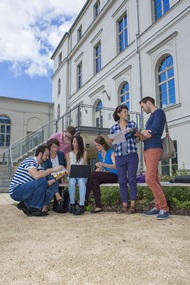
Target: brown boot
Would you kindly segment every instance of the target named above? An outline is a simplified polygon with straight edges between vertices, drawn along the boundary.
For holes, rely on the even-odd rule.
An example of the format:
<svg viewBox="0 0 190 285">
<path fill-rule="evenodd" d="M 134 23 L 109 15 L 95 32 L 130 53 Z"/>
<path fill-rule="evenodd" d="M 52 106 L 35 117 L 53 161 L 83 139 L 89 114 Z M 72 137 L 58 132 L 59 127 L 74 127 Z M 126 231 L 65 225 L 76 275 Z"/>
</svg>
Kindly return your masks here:
<svg viewBox="0 0 190 285">
<path fill-rule="evenodd" d="M 131 215 L 129 214 L 134 214 L 136 211 L 135 207 L 133 207 L 131 206 L 126 213 L 126 214 Z"/>
<path fill-rule="evenodd" d="M 121 208 L 116 212 L 119 214 L 126 213 L 128 209 L 128 207 L 126 206 L 122 206 L 122 208 Z"/>
</svg>

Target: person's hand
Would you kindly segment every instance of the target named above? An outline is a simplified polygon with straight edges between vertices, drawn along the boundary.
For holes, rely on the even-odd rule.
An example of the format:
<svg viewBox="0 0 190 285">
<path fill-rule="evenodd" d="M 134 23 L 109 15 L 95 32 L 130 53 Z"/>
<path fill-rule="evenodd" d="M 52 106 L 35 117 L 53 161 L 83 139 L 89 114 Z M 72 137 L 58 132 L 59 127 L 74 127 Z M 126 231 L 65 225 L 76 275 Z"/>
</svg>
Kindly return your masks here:
<svg viewBox="0 0 190 285">
<path fill-rule="evenodd" d="M 98 162 L 95 164 L 97 168 L 103 169 L 104 167 L 102 162 Z"/>
<path fill-rule="evenodd" d="M 140 137 L 141 133 L 139 132 L 135 132 L 134 135 L 136 137 Z"/>
<path fill-rule="evenodd" d="M 100 168 L 96 168 L 95 172 L 96 171 L 98 172 L 102 170 Z"/>
<path fill-rule="evenodd" d="M 57 166 L 56 165 L 53 169 L 53 172 L 59 172 L 63 170 L 64 168 L 65 170 L 64 166 L 60 165 Z"/>
<path fill-rule="evenodd" d="M 141 131 L 142 136 L 147 137 L 145 138 L 150 138 L 153 136 L 149 133 L 153 132 L 150 130 L 145 130 Z"/>
</svg>

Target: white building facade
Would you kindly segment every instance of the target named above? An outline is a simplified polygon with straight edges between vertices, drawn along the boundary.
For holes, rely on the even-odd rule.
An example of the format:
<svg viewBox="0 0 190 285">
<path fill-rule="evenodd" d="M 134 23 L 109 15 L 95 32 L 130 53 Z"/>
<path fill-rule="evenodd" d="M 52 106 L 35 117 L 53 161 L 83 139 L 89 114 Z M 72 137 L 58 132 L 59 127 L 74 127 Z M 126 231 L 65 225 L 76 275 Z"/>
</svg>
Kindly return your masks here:
<svg viewBox="0 0 190 285">
<path fill-rule="evenodd" d="M 53 103 L 41 102 L 37 101 L 20 99 L 4 97 L 0 97 L 0 162 L 2 161 L 2 157 L 3 153 L 7 151 L 10 145 L 20 140 L 29 135 L 52 120 L 53 120 Z"/>
<path fill-rule="evenodd" d="M 175 159 L 162 162 L 162 174 L 171 174 L 178 169 L 190 169 L 190 154 L 189 150 L 190 130 L 190 117 L 188 92 L 190 57 L 189 49 L 190 43 L 189 29 L 190 23 L 190 0 L 184 0 L 98 0 L 91 0 L 86 2 L 71 28 L 63 37 L 52 56 L 54 63 L 53 86 L 54 118 L 58 118 L 76 106 L 84 103 L 92 107 L 92 114 L 88 114 L 88 119 L 84 119 L 82 112 L 80 121 L 98 128 L 100 118 L 95 114 L 98 108 L 114 108 L 121 104 L 128 104 L 129 110 L 140 116 L 139 127 L 143 127 L 149 116 L 141 113 L 139 102 L 143 97 L 148 96 L 155 98 L 157 107 L 163 108 L 166 113 L 170 134 L 175 143 L 177 154 Z M 106 112 L 101 119 L 105 128 L 110 128 L 114 123 L 111 112 Z"/>
</svg>

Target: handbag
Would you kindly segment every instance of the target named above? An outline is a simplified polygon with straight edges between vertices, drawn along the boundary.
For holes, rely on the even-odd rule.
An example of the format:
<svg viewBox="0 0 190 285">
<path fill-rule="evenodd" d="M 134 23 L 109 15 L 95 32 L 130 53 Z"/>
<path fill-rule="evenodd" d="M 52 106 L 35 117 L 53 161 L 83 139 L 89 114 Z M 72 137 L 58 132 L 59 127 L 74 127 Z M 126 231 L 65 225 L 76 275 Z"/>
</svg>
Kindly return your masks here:
<svg viewBox="0 0 190 285">
<path fill-rule="evenodd" d="M 59 189 L 59 192 L 61 196 L 63 199 L 63 201 L 59 203 L 57 201 L 55 197 L 54 198 L 53 207 L 53 211 L 57 212 L 58 213 L 65 213 L 69 211 L 69 208 L 70 202 L 68 189 L 64 190 L 64 188 L 60 188 L 62 189 Z"/>
<path fill-rule="evenodd" d="M 167 121 L 166 119 L 165 127 L 165 131 L 166 135 L 163 139 L 162 137 L 163 151 L 161 157 L 160 161 L 161 160 L 165 160 L 169 159 L 177 157 L 176 156 L 176 152 L 173 141 L 172 140 L 170 136 L 169 135 L 169 131 Z"/>
</svg>

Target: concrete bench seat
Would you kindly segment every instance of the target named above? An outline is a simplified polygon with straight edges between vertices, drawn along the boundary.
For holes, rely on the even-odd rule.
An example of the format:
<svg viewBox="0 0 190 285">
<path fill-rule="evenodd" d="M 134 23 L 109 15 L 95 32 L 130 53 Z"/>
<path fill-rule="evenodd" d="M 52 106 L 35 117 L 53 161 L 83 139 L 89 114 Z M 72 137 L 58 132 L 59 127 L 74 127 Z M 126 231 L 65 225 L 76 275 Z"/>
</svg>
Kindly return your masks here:
<svg viewBox="0 0 190 285">
<path fill-rule="evenodd" d="M 176 183 L 164 182 L 160 182 L 161 184 L 161 186 L 166 187 L 190 187 L 190 183 Z M 103 187 L 119 187 L 119 183 L 104 183 L 99 186 Z M 59 187 L 68 187 L 68 183 L 59 183 Z M 144 187 L 148 185 L 145 183 L 137 183 L 137 187 L 138 186 Z"/>
<path fill-rule="evenodd" d="M 166 187 L 190 187 L 190 183 L 176 183 L 164 182 L 160 182 L 161 186 Z M 101 186 L 108 187 L 115 187 L 113 186 L 119 187 L 119 183 L 104 183 L 99 186 L 103 187 Z M 138 186 L 144 187 L 148 185 L 145 183 L 137 183 L 137 187 Z"/>
</svg>

